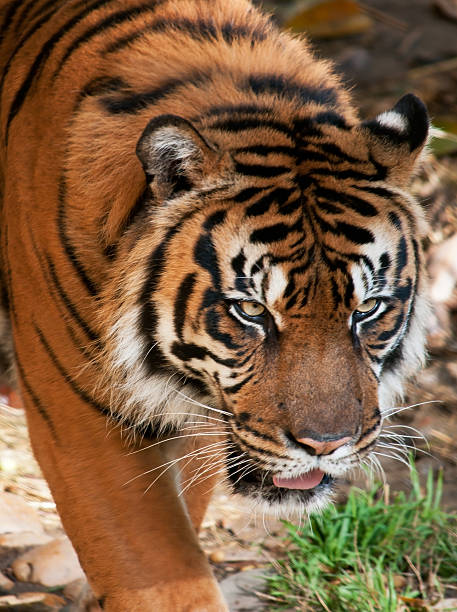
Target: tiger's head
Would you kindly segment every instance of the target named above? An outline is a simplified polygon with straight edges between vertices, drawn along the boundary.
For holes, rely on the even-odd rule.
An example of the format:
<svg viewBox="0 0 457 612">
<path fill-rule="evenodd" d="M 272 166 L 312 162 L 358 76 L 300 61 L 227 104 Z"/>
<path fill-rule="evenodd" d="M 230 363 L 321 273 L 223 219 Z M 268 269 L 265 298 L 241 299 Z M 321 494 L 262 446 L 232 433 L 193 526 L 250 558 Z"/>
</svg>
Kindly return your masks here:
<svg viewBox="0 0 457 612">
<path fill-rule="evenodd" d="M 228 113 L 192 121 L 169 114 L 151 119 L 138 142 L 137 151 L 148 184 L 139 208 L 125 233 L 102 313 L 106 348 L 106 370 L 111 377 L 116 413 L 139 424 L 150 423 L 177 431 L 199 413 L 223 429 L 227 441 L 226 462 L 228 477 L 235 490 L 281 510 L 297 504 L 310 510 L 323 506 L 330 497 L 334 479 L 361 463 L 375 446 L 384 414 L 401 393 L 403 381 L 423 363 L 427 311 L 421 244 L 426 228 L 422 209 L 405 191 L 416 161 L 428 137 L 429 120 L 422 102 L 408 94 L 393 108 L 369 122 L 351 123 L 329 112 L 284 119 L 273 114 L 251 117 L 248 108 L 235 118 Z"/>
</svg>

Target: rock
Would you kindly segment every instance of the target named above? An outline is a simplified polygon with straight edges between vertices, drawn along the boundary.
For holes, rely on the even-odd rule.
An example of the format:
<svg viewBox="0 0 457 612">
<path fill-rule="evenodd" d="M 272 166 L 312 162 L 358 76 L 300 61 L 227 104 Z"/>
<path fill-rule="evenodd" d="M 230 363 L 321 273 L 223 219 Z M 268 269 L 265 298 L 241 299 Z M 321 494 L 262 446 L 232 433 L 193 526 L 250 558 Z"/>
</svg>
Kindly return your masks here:
<svg viewBox="0 0 457 612">
<path fill-rule="evenodd" d="M 457 598 L 452 598 L 448 599 L 444 599 L 434 605 L 430 608 L 433 612 L 437 611 L 444 612 L 455 612 L 457 609 Z"/>
<path fill-rule="evenodd" d="M 221 563 L 221 562 L 225 561 L 225 556 L 224 551 L 220 549 L 216 549 L 209 554 L 209 559 L 214 563 Z"/>
<path fill-rule="evenodd" d="M 42 545 L 47 543 L 54 539 L 53 537 L 48 535 L 45 533 L 40 533 L 29 531 L 22 532 L 5 534 L 0 536 L 0 547 L 11 548 L 19 548 Z"/>
<path fill-rule="evenodd" d="M 101 609 L 86 579 L 79 579 L 67 585 L 64 590 L 64 596 L 72 602 L 68 607 L 68 612 L 100 612 Z"/>
<path fill-rule="evenodd" d="M 11 566 L 15 576 L 22 581 L 38 583 L 48 587 L 53 587 L 67 584 L 73 581 L 85 577 L 76 554 L 68 538 L 65 537 L 53 540 L 47 544 L 33 549 L 25 553 L 13 562 Z"/>
<path fill-rule="evenodd" d="M 18 496 L 3 491 L 0 495 L 0 533 L 14 533 L 26 531 L 38 533 L 42 533 L 43 529 L 37 512 Z"/>
<path fill-rule="evenodd" d="M 457 21 L 457 0 L 434 0 L 435 7 L 446 17 L 452 20 Z"/>
<path fill-rule="evenodd" d="M 261 592 L 265 591 L 265 570 L 254 569 L 241 572 L 230 576 L 221 581 L 219 585 L 227 602 L 230 612 L 258 611 L 266 609 L 266 603 L 261 601 L 255 594 L 255 592 Z"/>
<path fill-rule="evenodd" d="M 0 589 L 4 591 L 9 591 L 13 588 L 15 583 L 4 575 L 1 571 L 0 573 Z"/>
<path fill-rule="evenodd" d="M 19 612 L 47 612 L 62 610 L 66 603 L 64 599 L 54 594 L 39 592 L 30 592 L 13 595 L 7 595 L 0 598 L 0 610 L 7 609 L 17 610 Z"/>
</svg>

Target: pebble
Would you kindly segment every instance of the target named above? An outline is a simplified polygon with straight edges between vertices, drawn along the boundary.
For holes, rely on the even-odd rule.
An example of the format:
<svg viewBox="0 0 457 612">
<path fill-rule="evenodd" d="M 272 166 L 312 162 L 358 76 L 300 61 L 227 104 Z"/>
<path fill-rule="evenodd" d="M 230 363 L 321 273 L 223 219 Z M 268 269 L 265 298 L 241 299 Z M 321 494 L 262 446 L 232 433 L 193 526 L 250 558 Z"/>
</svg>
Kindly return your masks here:
<svg viewBox="0 0 457 612">
<path fill-rule="evenodd" d="M 17 579 L 22 581 L 38 583 L 44 586 L 51 587 L 67 584 L 71 582 L 84 577 L 83 572 L 76 554 L 68 538 L 64 537 L 55 540 L 26 552 L 15 560 L 11 565 L 13 572 Z"/>
<path fill-rule="evenodd" d="M 224 561 L 225 561 L 225 555 L 223 551 L 221 550 L 213 550 L 209 555 L 209 559 L 214 563 L 220 563 Z"/>
<path fill-rule="evenodd" d="M 11 533 L 0 535 L 0 547 L 9 548 L 22 548 L 32 546 L 36 546 L 45 544 L 53 540 L 53 537 L 44 533 L 39 533 L 31 531 L 23 531 L 25 532 Z"/>
<path fill-rule="evenodd" d="M 15 595 L 7 595 L 0 598 L 0 610 L 7 609 L 16 610 L 22 612 L 50 612 L 62 610 L 66 603 L 64 599 L 54 594 L 39 592 L 28 592 Z"/>
<path fill-rule="evenodd" d="M 254 592 L 262 592 L 266 590 L 265 583 L 266 570 L 256 569 L 251 569 L 228 577 L 221 581 L 220 587 L 229 607 L 230 612 L 240 612 L 250 610 L 257 612 L 266 609 L 266 604 L 259 599 Z"/>
<path fill-rule="evenodd" d="M 0 589 L 4 591 L 8 591 L 12 589 L 14 587 L 15 583 L 4 575 L 1 571 L 0 574 Z"/>
</svg>

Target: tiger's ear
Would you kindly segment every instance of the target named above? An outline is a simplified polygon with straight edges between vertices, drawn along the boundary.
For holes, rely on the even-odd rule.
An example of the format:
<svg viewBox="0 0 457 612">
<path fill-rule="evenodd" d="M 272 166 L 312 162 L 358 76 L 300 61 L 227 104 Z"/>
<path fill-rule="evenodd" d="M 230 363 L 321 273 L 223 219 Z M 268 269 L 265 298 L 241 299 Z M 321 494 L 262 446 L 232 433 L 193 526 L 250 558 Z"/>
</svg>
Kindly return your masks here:
<svg viewBox="0 0 457 612">
<path fill-rule="evenodd" d="M 360 127 L 368 141 L 368 148 L 373 158 L 388 169 L 388 179 L 400 186 L 404 186 L 408 183 L 416 162 L 428 140 L 430 127 L 428 112 L 423 102 L 413 94 L 407 94 L 399 100 L 393 108 L 378 115 L 375 119 L 363 122 Z"/>
<path fill-rule="evenodd" d="M 219 156 L 215 149 L 204 138 L 190 122 L 183 118 L 173 115 L 161 115 L 151 120 L 144 130 L 136 146 L 136 153 L 143 167 L 147 181 L 158 201 L 164 201 L 190 190 L 200 182 L 206 171 L 210 172 Z"/>
</svg>

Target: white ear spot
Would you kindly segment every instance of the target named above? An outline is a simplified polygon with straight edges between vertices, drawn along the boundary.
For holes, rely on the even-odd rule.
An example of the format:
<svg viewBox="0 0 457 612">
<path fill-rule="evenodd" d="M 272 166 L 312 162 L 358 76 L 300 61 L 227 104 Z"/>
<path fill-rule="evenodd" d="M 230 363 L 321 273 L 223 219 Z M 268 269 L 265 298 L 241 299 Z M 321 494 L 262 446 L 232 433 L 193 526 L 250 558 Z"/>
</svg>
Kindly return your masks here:
<svg viewBox="0 0 457 612">
<path fill-rule="evenodd" d="M 381 113 L 381 114 L 376 117 L 376 121 L 383 126 L 394 130 L 400 133 L 406 133 L 408 130 L 408 124 L 406 118 L 402 115 L 392 110 Z"/>
</svg>

